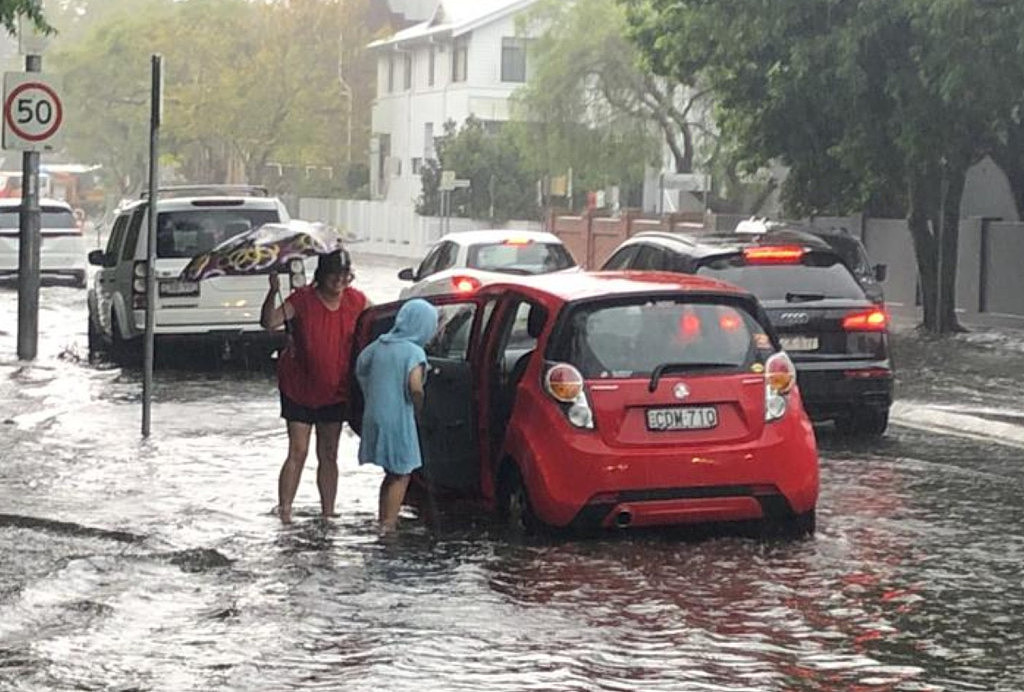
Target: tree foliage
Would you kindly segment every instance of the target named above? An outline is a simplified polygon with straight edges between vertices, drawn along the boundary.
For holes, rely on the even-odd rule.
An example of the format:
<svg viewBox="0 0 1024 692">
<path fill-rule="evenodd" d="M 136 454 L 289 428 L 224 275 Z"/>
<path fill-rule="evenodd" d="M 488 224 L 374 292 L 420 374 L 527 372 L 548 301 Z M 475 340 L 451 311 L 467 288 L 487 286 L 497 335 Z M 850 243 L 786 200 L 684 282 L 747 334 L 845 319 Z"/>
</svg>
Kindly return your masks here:
<svg viewBox="0 0 1024 692">
<path fill-rule="evenodd" d="M 10 35 L 17 35 L 19 16 L 25 16 L 33 23 L 38 30 L 48 34 L 53 33 L 53 27 L 48 23 L 41 10 L 41 2 L 37 0 L 0 0 L 0 22 Z"/>
<path fill-rule="evenodd" d="M 527 219 L 537 217 L 536 179 L 529 171 L 510 128 L 504 127 L 489 131 L 481 120 L 471 116 L 459 129 L 454 121 L 445 122 L 444 134 L 437 142 L 437 161 L 427 161 L 421 174 L 423 192 L 417 208 L 420 214 L 435 215 L 440 214 L 440 190 L 441 170 L 454 171 L 458 178 L 470 181 L 470 188 L 455 190 L 452 195 L 452 215 L 478 219 L 488 219 L 495 223 L 512 219 Z"/>
<path fill-rule="evenodd" d="M 955 327 L 954 300 L 959 209 L 967 168 L 992 149 L 997 135 L 1020 109 L 1022 68 L 1020 36 L 1024 35 L 1024 3 L 999 0 L 777 0 L 762 2 L 739 0 L 621 0 L 628 7 L 632 36 L 657 71 L 667 75 L 701 75 L 715 92 L 717 125 L 751 171 L 776 159 L 790 168 L 783 195 L 792 213 L 823 213 L 896 209 L 906 215 L 914 243 L 924 297 L 925 326 L 941 331 Z M 934 311 L 941 229 L 942 313 Z"/>
<path fill-rule="evenodd" d="M 371 38 L 363 20 L 372 0 L 295 0 L 255 3 L 244 0 L 206 0 L 197 3 L 168 0 L 117 0 L 116 9 L 106 5 L 100 22 L 82 26 L 79 12 L 65 18 L 74 29 L 75 40 L 54 55 L 55 69 L 63 73 L 69 112 L 66 142 L 71 154 L 80 160 L 101 163 L 124 192 L 139 188 L 146 178 L 151 54 L 164 56 L 163 162 L 174 166 L 189 182 L 262 182 L 288 187 L 298 184 L 341 192 L 347 187 L 348 169 L 363 163 L 369 140 L 369 104 L 374 86 L 375 65 L 362 49 Z M 351 110 L 352 147 L 347 144 Z"/>
</svg>

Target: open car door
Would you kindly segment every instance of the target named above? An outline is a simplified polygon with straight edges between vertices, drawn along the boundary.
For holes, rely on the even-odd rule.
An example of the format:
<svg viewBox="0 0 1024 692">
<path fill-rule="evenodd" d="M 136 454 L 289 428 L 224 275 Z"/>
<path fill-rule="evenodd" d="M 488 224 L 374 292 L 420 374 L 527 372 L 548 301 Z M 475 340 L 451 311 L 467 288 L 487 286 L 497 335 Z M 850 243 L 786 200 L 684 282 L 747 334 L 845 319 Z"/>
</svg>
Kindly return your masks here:
<svg viewBox="0 0 1024 692">
<path fill-rule="evenodd" d="M 479 494 L 480 472 L 476 434 L 476 395 L 472 363 L 474 336 L 478 333 L 481 311 L 477 300 L 460 296 L 438 296 L 429 299 L 439 310 L 439 327 L 435 336 L 425 347 L 428 358 L 424 410 L 418 423 L 423 466 L 418 475 L 432 490 L 472 496 Z M 372 307 L 362 314 L 357 326 L 354 356 L 380 335 L 392 329 L 401 301 Z M 353 360 L 349 422 L 356 432 L 360 432 L 363 409 L 362 393 L 354 376 L 355 369 Z"/>
</svg>

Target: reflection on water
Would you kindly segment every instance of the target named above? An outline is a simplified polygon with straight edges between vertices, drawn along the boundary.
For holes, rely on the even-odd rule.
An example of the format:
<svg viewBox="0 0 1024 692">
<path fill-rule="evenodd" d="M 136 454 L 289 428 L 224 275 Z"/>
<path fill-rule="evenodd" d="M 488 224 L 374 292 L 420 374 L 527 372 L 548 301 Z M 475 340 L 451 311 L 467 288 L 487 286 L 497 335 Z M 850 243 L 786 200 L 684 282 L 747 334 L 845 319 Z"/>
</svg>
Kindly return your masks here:
<svg viewBox="0 0 1024 692">
<path fill-rule="evenodd" d="M 156 381 L 153 438 L 139 441 L 138 374 L 55 359 L 27 370 L 3 369 L 0 456 L 0 690 L 170 690 L 717 690 L 1018 690 L 1024 677 L 1019 476 L 1005 474 L 1009 459 L 970 469 L 945 461 L 937 443 L 896 433 L 868 450 L 825 433 L 819 535 L 812 541 L 776 542 L 672 532 L 615 534 L 596 538 L 513 540 L 483 516 L 445 513 L 431 523 L 408 517 L 398 535 L 378 538 L 375 519 L 379 471 L 355 465 L 356 438 L 343 434 L 338 520 L 318 518 L 314 457 L 310 457 L 297 500 L 297 522 L 283 528 L 270 513 L 286 445 L 270 372 L 162 371 Z M 68 302 L 64 321 L 78 320 L 78 303 Z M 84 325 L 68 335 L 84 341 Z"/>
</svg>

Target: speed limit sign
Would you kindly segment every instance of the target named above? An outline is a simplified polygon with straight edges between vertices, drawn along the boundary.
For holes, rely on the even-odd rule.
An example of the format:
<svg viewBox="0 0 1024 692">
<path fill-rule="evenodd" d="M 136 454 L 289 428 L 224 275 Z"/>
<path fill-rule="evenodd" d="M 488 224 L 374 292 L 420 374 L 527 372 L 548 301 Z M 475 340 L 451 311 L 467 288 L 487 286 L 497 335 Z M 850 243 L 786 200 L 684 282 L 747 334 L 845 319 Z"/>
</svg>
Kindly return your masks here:
<svg viewBox="0 0 1024 692">
<path fill-rule="evenodd" d="M 64 116 L 64 108 L 56 86 L 49 78 L 39 73 L 17 72 L 7 72 L 4 77 L 3 128 L 3 149 L 33 151 L 52 151 L 58 148 Z"/>
</svg>

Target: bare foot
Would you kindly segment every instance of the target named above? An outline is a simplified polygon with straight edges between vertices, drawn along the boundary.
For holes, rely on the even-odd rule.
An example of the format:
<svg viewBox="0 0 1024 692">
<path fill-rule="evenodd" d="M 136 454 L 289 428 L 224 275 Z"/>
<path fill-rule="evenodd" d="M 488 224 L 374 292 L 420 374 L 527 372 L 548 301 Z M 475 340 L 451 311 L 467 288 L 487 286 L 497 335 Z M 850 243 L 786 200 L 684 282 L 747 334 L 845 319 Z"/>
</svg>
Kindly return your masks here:
<svg viewBox="0 0 1024 692">
<path fill-rule="evenodd" d="M 286 507 L 276 506 L 274 512 L 280 519 L 283 524 L 288 524 L 292 523 L 291 507 L 284 508 Z"/>
</svg>

